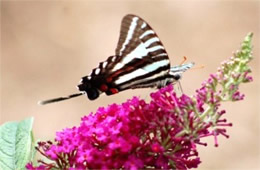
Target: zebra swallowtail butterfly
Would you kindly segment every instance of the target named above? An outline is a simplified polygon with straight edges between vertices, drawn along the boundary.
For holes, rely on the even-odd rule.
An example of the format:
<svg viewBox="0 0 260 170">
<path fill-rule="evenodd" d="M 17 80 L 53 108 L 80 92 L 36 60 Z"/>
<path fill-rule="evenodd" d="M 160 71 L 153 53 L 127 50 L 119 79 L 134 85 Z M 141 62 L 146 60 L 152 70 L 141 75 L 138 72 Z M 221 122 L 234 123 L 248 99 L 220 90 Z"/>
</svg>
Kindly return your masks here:
<svg viewBox="0 0 260 170">
<path fill-rule="evenodd" d="M 77 86 L 80 92 L 69 96 L 56 98 L 39 102 L 41 104 L 46 104 L 60 101 L 86 94 L 90 100 L 94 100 L 98 98 L 101 93 L 106 93 L 106 95 L 112 95 L 124 90 L 130 89 L 152 87 L 160 88 L 172 83 L 177 82 L 181 77 L 183 72 L 192 67 L 195 63 L 189 63 L 171 67 L 167 52 L 157 35 L 149 25 L 141 18 L 135 15 L 128 14 L 122 20 L 119 41 L 114 55 L 109 57 L 106 61 L 99 63 L 98 67 L 93 69 L 90 75 L 83 77 L 79 85 Z"/>
</svg>

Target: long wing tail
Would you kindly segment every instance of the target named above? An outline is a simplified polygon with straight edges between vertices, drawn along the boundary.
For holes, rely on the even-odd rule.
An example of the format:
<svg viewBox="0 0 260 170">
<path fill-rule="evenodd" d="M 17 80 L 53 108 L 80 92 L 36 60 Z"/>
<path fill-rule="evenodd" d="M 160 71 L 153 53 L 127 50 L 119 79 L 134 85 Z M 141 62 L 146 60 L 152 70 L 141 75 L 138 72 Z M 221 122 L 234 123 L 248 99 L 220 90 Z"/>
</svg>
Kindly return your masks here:
<svg viewBox="0 0 260 170">
<path fill-rule="evenodd" d="M 176 66 L 172 66 L 170 69 L 171 72 L 177 74 L 178 73 L 182 73 L 186 71 L 192 67 L 194 67 L 192 66 L 196 64 L 193 62 L 189 63 Z"/>
<path fill-rule="evenodd" d="M 77 94 L 72 94 L 64 97 L 60 97 L 46 100 L 40 101 L 37 103 L 40 105 L 44 105 L 56 102 L 60 102 L 61 101 L 70 99 L 76 97 L 83 95 L 85 93 L 75 93 Z"/>
</svg>

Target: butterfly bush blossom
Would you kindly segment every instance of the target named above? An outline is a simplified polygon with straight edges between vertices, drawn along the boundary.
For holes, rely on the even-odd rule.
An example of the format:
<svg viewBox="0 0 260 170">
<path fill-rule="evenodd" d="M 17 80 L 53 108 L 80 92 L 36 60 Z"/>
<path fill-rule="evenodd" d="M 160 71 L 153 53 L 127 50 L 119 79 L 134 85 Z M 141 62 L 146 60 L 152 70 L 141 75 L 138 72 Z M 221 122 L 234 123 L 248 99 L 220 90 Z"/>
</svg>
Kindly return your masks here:
<svg viewBox="0 0 260 170">
<path fill-rule="evenodd" d="M 215 142 L 215 146 L 218 146 L 218 137 L 222 135 L 228 139 L 226 128 L 232 126 L 224 117 L 226 111 L 219 108 L 222 101 L 238 101 L 243 99 L 244 95 L 239 92 L 239 86 L 241 83 L 252 82 L 252 77 L 248 75 L 251 71 L 247 63 L 252 59 L 251 50 L 251 44 L 252 32 L 246 36 L 239 51 L 226 61 L 222 63 L 215 74 L 211 74 L 207 81 L 203 82 L 201 88 L 197 89 L 195 95 L 190 97 L 184 94 L 179 97 L 175 93 L 172 85 L 159 89 L 157 92 L 151 93 L 151 102 L 147 102 L 137 97 L 135 97 L 121 104 L 113 104 L 107 107 L 101 107 L 96 112 L 83 117 L 79 126 L 65 129 L 56 133 L 55 142 L 38 142 L 36 149 L 51 161 L 38 160 L 38 165 L 34 166 L 29 162 L 26 167 L 28 169 L 49 169 L 53 168 L 64 169 L 117 169 L 121 168 L 128 169 L 152 168 L 161 169 L 185 169 L 196 168 L 201 162 L 198 154 L 197 145 L 208 145 L 201 140 L 206 137 L 212 136 Z"/>
</svg>

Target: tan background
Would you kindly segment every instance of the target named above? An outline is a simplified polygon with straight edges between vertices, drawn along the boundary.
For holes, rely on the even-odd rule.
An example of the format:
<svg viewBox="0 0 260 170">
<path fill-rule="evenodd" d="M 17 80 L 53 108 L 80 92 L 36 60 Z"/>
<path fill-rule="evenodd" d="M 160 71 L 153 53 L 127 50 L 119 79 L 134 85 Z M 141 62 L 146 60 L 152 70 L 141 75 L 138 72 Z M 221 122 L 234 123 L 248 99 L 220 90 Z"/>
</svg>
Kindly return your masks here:
<svg viewBox="0 0 260 170">
<path fill-rule="evenodd" d="M 139 1 L 134 1 L 19 1 L 1 1 L 1 124 L 6 121 L 19 120 L 32 116 L 35 118 L 34 131 L 36 137 L 44 140 L 53 138 L 57 130 L 78 125 L 82 116 L 96 110 L 100 106 L 105 106 L 115 102 L 120 103 L 136 94 L 146 98 L 151 90 L 130 90 L 110 97 L 104 96 L 95 101 L 88 101 L 85 96 L 59 103 L 40 107 L 36 104 L 38 100 L 69 94 L 77 91 L 76 86 L 81 77 L 89 73 L 100 61 L 104 61 L 108 56 L 113 55 L 117 42 L 121 20 L 124 15 L 130 13 L 136 14 L 142 17 L 154 28 L 164 44 L 169 54 L 173 65 L 180 63 L 184 55 L 199 65 L 206 65 L 205 69 L 193 70 L 185 73 L 182 83 L 185 93 L 190 95 L 194 93 L 195 89 L 200 87 L 201 82 L 207 78 L 209 74 L 215 72 L 217 67 L 239 47 L 240 43 L 249 31 L 254 31 L 254 51 L 255 59 L 251 64 L 253 71 L 254 83 L 241 85 L 241 91 L 247 95 L 243 102 L 227 103 L 223 106 L 229 111 L 226 117 L 235 125 L 228 129 L 229 139 L 220 138 L 220 145 L 217 149 L 213 145 L 213 138 L 208 138 L 209 143 L 208 147 L 199 147 L 202 163 L 199 169 L 259 169 L 259 52 L 259 5 L 259 1 Z"/>
</svg>

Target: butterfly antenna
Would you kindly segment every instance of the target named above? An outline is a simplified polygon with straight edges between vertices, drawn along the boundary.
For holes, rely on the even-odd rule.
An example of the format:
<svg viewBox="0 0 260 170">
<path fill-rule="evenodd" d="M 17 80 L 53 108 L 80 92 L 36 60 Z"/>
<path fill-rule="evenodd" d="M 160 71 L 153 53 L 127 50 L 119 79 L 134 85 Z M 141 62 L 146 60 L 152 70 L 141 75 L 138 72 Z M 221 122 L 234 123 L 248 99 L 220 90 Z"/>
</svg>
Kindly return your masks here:
<svg viewBox="0 0 260 170">
<path fill-rule="evenodd" d="M 44 105 L 56 102 L 60 102 L 61 101 L 70 99 L 76 97 L 83 95 L 85 93 L 75 93 L 77 94 L 72 94 L 68 96 L 55 98 L 42 101 L 39 101 L 38 104 L 40 105 Z"/>
<path fill-rule="evenodd" d="M 185 56 L 183 56 L 183 60 L 182 61 L 179 65 L 185 64 L 184 63 L 187 59 L 187 57 Z"/>
</svg>

